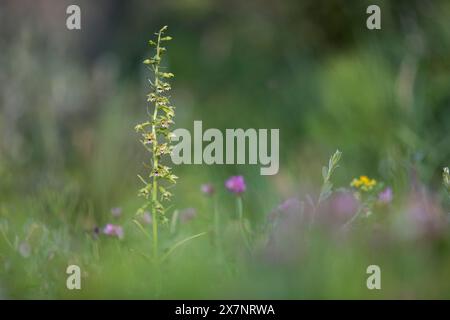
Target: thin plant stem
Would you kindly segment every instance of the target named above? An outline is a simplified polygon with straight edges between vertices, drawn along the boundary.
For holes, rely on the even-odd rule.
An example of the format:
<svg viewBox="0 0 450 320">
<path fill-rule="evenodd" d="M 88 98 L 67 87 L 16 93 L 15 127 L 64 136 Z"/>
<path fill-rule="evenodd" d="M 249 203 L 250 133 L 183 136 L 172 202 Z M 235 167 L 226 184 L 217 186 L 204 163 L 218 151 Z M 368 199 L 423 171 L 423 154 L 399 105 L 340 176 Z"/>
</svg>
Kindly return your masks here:
<svg viewBox="0 0 450 320">
<path fill-rule="evenodd" d="M 99 247 L 98 243 L 99 242 L 95 241 L 93 243 L 93 249 L 94 255 L 96 260 L 98 261 L 100 260 Z"/>
<path fill-rule="evenodd" d="M 154 176 L 152 183 L 152 215 L 153 221 L 152 225 L 153 231 L 153 256 L 157 264 L 158 262 L 158 220 L 156 207 L 158 192 L 158 182 L 157 176 Z M 158 158 L 156 153 L 158 145 L 158 139 L 155 139 L 153 146 L 153 150 L 152 154 L 153 158 L 153 167 L 158 169 Z M 155 123 L 157 118 L 158 112 L 158 106 L 155 102 L 155 107 L 152 119 L 152 133 L 156 138 L 156 128 Z M 159 84 L 159 65 L 156 65 L 154 69 L 155 81 L 155 87 L 157 88 Z M 156 55 L 157 59 L 160 59 L 160 47 L 161 31 L 159 31 L 157 44 L 156 51 Z"/>
<path fill-rule="evenodd" d="M 218 206 L 216 197 L 214 197 L 213 202 L 214 220 L 214 230 L 217 249 L 220 250 L 221 245 L 220 234 L 219 235 L 220 229 L 219 230 L 220 223 L 220 219 L 218 211 Z"/>
<path fill-rule="evenodd" d="M 342 229 L 344 229 L 351 225 L 360 215 L 363 210 L 363 207 L 360 207 L 354 215 L 342 226 Z"/>
<path fill-rule="evenodd" d="M 158 261 L 158 233 L 157 218 L 157 214 L 155 208 L 153 208 L 153 214 L 152 212 L 153 220 L 153 224 L 152 222 L 153 230 L 153 256 L 156 262 Z M 156 184 L 154 182 L 154 190 Z"/>
<path fill-rule="evenodd" d="M 238 196 L 237 199 L 237 207 L 239 223 L 242 237 L 244 241 L 244 243 L 249 252 L 251 252 L 251 248 L 249 240 L 245 229 L 243 215 L 243 206 L 242 197 Z"/>
<path fill-rule="evenodd" d="M 10 248 L 14 250 L 14 247 L 8 238 L 5 232 L 1 226 L 0 227 L 0 232 L 1 232 L 3 237 L 5 241 L 8 245 Z"/>
<path fill-rule="evenodd" d="M 222 245 L 222 236 L 220 228 L 220 217 L 219 212 L 218 201 L 217 196 L 213 196 L 212 202 L 213 206 L 214 222 L 213 221 L 214 227 L 214 244 L 216 247 L 216 261 L 218 266 L 221 267 L 225 264 L 226 264 L 224 260 L 224 253 Z"/>
</svg>

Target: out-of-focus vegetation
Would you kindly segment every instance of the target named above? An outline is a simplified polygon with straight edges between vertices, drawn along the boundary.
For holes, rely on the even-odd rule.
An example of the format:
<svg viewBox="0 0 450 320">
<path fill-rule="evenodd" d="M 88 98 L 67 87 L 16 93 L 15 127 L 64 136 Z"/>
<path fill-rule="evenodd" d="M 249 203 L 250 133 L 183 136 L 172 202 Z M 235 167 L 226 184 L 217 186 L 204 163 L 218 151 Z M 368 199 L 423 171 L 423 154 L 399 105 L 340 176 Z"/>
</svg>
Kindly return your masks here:
<svg viewBox="0 0 450 320">
<path fill-rule="evenodd" d="M 382 11 L 382 30 L 366 30 L 366 9 L 370 1 L 243 1 L 76 1 L 82 12 L 82 31 L 66 30 L 66 7 L 74 1 L 4 1 L 0 6 L 0 298 L 447 298 L 450 293 L 449 197 L 442 183 L 442 169 L 450 164 L 450 26 L 448 1 L 376 1 Z M 207 128 L 280 128 L 280 172 L 274 176 L 259 176 L 259 166 L 208 166 L 188 165 L 174 166 L 174 172 L 179 178 L 170 215 L 177 211 L 178 224 L 161 228 L 161 251 L 185 238 L 203 232 L 208 233 L 183 244 L 159 267 L 150 260 L 151 240 L 132 223 L 141 202 L 136 193 L 141 183 L 136 176 L 141 171 L 146 155 L 133 128 L 145 115 L 148 73 L 141 63 L 148 53 L 148 41 L 162 25 L 169 25 L 173 40 L 166 59 L 174 74 L 172 97 L 176 110 L 175 126 L 192 129 L 193 120 L 201 120 Z M 344 229 L 332 212 L 341 212 L 342 193 L 348 192 L 352 179 L 366 175 L 392 188 L 393 198 L 389 203 L 370 203 L 372 213 Z M 249 254 L 241 238 L 236 211 L 236 196 L 226 190 L 223 183 L 231 175 L 244 175 L 247 189 L 242 196 L 245 220 L 253 236 L 253 251 Z M 315 209 L 321 188 L 323 166 L 337 147 L 343 155 L 332 177 L 335 193 Z M 65 269 L 70 264 L 78 264 L 83 270 L 82 291 L 67 291 Z M 366 268 L 373 263 L 382 269 L 382 291 L 366 289 Z M 123 226 L 123 240 L 103 235 L 101 230 L 108 222 Z M 218 209 L 221 244 L 217 246 L 214 229 L 214 205 Z M 205 197 L 199 187 L 206 182 L 215 185 L 214 197 Z M 280 215 L 286 221 L 276 224 L 271 217 Z M 312 211 L 321 218 L 310 224 Z M 142 223 L 151 235 L 151 225 Z"/>
</svg>

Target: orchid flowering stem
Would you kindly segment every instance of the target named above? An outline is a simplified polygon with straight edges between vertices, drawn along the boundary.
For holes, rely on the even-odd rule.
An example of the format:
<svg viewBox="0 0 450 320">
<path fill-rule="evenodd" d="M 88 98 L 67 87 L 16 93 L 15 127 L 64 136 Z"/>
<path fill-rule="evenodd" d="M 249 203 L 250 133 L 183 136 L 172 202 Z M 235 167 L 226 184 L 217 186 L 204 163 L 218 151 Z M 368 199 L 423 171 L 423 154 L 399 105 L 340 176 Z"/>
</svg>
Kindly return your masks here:
<svg viewBox="0 0 450 320">
<path fill-rule="evenodd" d="M 150 58 L 142 61 L 153 73 L 152 80 L 149 80 L 151 87 L 151 91 L 147 96 L 150 103 L 147 107 L 148 120 L 135 126 L 135 130 L 142 135 L 141 142 L 147 151 L 151 153 L 148 166 L 150 169 L 147 179 L 137 175 L 145 186 L 139 190 L 139 195 L 147 199 L 146 204 L 138 210 L 143 213 L 146 208 L 150 208 L 152 217 L 152 251 L 155 262 L 159 264 L 158 227 L 158 223 L 167 223 L 168 219 L 165 215 L 166 211 L 164 207 L 164 202 L 169 201 L 172 195 L 166 188 L 172 184 L 175 184 L 178 177 L 173 174 L 168 166 L 163 165 L 163 161 L 162 157 L 170 154 L 172 149 L 171 142 L 173 135 L 169 128 L 175 113 L 170 101 L 168 92 L 172 89 L 167 79 L 174 77 L 174 73 L 160 71 L 164 68 L 159 66 L 163 58 L 163 54 L 166 50 L 163 43 L 172 39 L 170 36 L 162 36 L 167 29 L 167 26 L 163 26 L 156 35 L 156 40 L 149 40 L 149 44 L 154 47 L 155 54 Z M 153 105 L 153 110 L 150 112 L 150 105 Z"/>
</svg>

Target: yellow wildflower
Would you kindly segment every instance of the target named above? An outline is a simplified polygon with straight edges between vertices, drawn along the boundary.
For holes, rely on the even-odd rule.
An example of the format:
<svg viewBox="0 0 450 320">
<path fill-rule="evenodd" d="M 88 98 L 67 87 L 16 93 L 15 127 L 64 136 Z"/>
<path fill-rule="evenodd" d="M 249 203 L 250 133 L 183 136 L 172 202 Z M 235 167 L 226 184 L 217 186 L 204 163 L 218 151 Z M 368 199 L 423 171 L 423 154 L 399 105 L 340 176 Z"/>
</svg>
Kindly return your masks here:
<svg viewBox="0 0 450 320">
<path fill-rule="evenodd" d="M 368 177 L 364 175 L 358 178 L 354 178 L 351 183 L 350 185 L 355 188 L 360 189 L 364 191 L 370 191 L 377 183 L 378 182 L 374 179 L 371 179 Z"/>
</svg>

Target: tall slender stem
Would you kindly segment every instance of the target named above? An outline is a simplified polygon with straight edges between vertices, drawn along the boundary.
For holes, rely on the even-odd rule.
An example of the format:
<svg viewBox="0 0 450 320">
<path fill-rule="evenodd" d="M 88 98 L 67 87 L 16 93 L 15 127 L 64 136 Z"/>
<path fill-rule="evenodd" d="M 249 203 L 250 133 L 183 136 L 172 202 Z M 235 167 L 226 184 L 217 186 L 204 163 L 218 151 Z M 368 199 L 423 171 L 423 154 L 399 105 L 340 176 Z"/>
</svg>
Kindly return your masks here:
<svg viewBox="0 0 450 320">
<path fill-rule="evenodd" d="M 152 222 L 153 230 L 153 255 L 156 262 L 158 261 L 158 221 L 156 205 L 157 201 L 158 191 L 158 187 L 157 176 L 153 176 L 152 187 L 152 210 L 153 224 Z M 155 106 L 152 119 L 152 133 L 155 138 L 153 145 L 153 150 L 152 154 L 153 158 L 153 168 L 158 169 L 158 159 L 157 152 L 158 142 L 155 123 L 157 119 L 158 111 L 158 103 L 159 102 L 155 101 Z M 155 81 L 155 88 L 158 88 L 159 84 L 159 64 L 157 64 L 154 69 Z M 160 48 L 161 30 L 158 34 L 158 38 L 156 50 L 156 59 L 160 59 Z"/>
<path fill-rule="evenodd" d="M 165 216 L 165 210 L 162 202 L 170 200 L 172 195 L 169 191 L 165 189 L 165 184 L 175 184 L 178 177 L 172 173 L 169 167 L 163 165 L 162 156 L 170 154 L 172 150 L 170 143 L 173 135 L 168 126 L 173 122 L 174 112 L 174 108 L 170 103 L 168 93 L 171 88 L 169 83 L 164 80 L 174 77 L 174 73 L 160 71 L 164 68 L 160 66 L 163 54 L 166 50 L 162 43 L 173 39 L 169 36 L 163 36 L 168 26 L 163 26 L 156 35 L 156 40 L 149 40 L 149 45 L 154 47 L 156 51 L 153 56 L 143 61 L 153 73 L 153 77 L 149 81 L 152 89 L 148 95 L 147 101 L 151 102 L 147 107 L 148 120 L 135 126 L 135 130 L 143 135 L 141 142 L 144 146 L 146 150 L 153 154 L 149 158 L 151 170 L 148 176 L 149 180 L 145 179 L 138 175 L 138 176 L 145 186 L 139 190 L 139 195 L 145 197 L 146 201 L 144 205 L 138 211 L 143 214 L 146 208 L 151 209 L 152 221 L 152 252 L 155 263 L 159 264 L 158 228 L 160 223 L 166 223 L 168 219 Z M 150 105 L 154 106 L 153 112 L 150 112 Z"/>
</svg>

